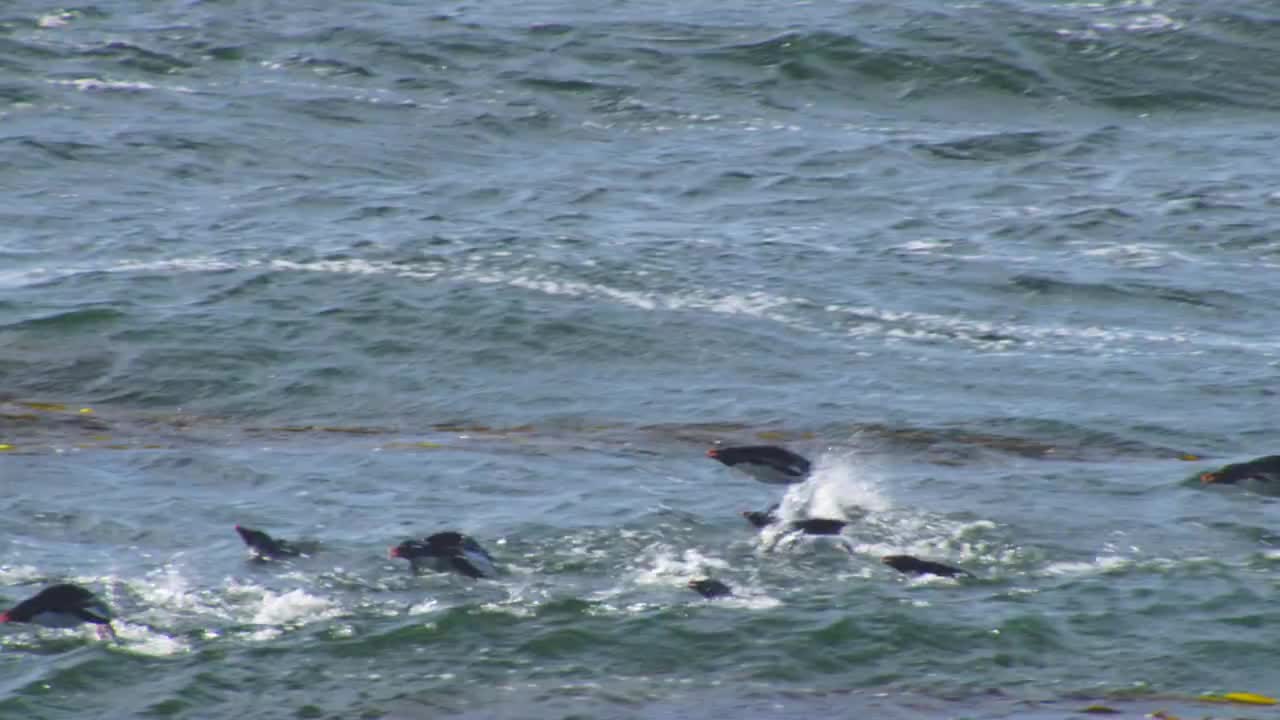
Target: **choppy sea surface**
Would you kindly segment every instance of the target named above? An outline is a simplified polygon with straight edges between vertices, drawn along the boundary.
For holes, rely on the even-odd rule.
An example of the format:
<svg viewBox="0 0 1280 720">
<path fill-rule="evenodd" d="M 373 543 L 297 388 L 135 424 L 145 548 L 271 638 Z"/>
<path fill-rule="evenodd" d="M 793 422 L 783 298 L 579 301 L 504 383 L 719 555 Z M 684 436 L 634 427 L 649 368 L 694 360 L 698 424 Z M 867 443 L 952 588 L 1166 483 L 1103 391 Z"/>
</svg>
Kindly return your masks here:
<svg viewBox="0 0 1280 720">
<path fill-rule="evenodd" d="M 0 5 L 0 598 L 6 608 L 54 581 L 86 584 L 115 608 L 118 644 L 90 632 L 0 625 L 0 718 L 322 718 L 1069 717 L 1096 703 L 1130 713 L 1270 717 L 1275 709 L 1200 704 L 1202 693 L 1280 693 L 1277 500 L 1266 486 L 1203 487 L 1199 471 L 1279 450 L 1280 12 L 1274 2 L 1165 0 L 906 2 L 272 2 L 233 0 L 60 5 L 18 0 Z M 474 535 L 502 568 L 495 580 L 409 573 L 387 546 L 447 528 Z M 763 485 L 704 456 L 709 446 L 780 443 L 814 460 L 813 478 L 789 489 Z M 847 551 L 823 539 L 770 544 L 738 515 L 784 499 L 787 514 L 848 518 Z M 238 523 L 319 545 L 307 558 L 251 563 L 232 527 Z M 908 579 L 879 563 L 896 552 L 966 567 L 976 580 Z M 685 586 L 708 575 L 734 586 L 735 597 L 708 602 Z"/>
</svg>

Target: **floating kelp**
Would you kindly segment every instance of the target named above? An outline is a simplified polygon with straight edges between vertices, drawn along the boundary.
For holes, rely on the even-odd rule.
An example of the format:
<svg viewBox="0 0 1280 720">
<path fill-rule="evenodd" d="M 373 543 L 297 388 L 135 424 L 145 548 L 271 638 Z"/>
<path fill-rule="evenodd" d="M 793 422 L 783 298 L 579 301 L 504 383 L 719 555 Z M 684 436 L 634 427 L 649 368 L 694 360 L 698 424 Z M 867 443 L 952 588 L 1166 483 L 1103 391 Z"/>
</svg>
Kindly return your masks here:
<svg viewBox="0 0 1280 720">
<path fill-rule="evenodd" d="M 868 444 L 883 452 L 903 451 L 937 465 L 965 465 L 989 460 L 991 453 L 1027 458 L 1066 461 L 1162 458 L 1190 459 L 1197 456 L 1119 438 L 1070 432 L 1061 442 L 1013 435 L 978 432 L 962 428 L 927 428 L 867 423 L 834 424 L 815 429 L 763 427 L 737 422 L 669 423 L 634 425 L 621 422 L 557 421 L 537 426 L 522 424 L 505 427 L 463 420 L 406 422 L 399 426 L 306 423 L 271 425 L 240 424 L 235 418 L 86 407 L 72 403 L 8 398 L 0 401 L 0 444 L 27 453 L 53 452 L 61 448 L 100 449 L 176 448 L 203 445 L 236 445 L 246 441 L 290 443 L 323 436 L 386 438 L 377 448 L 404 450 L 441 448 L 443 439 L 512 441 L 518 438 L 579 446 L 643 446 L 644 438 L 657 446 L 686 443 L 696 448 L 727 443 L 805 443 L 827 438 L 858 438 L 859 445 Z"/>
<path fill-rule="evenodd" d="M 1275 705 L 1278 701 L 1274 698 L 1260 694 L 1245 692 L 1228 692 L 1220 695 L 1210 694 L 1201 695 L 1199 699 L 1211 702 L 1233 703 L 1253 705 Z"/>
</svg>

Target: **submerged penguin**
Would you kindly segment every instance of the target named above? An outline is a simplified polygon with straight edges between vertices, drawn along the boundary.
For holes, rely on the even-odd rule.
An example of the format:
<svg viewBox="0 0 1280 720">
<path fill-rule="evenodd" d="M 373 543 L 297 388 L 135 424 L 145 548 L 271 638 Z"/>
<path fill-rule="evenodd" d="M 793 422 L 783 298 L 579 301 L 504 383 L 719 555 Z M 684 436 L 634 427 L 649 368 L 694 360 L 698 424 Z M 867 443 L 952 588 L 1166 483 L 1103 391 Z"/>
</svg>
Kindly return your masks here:
<svg viewBox="0 0 1280 720">
<path fill-rule="evenodd" d="M 790 522 L 784 532 L 797 532 L 808 535 L 839 535 L 848 524 L 845 520 L 826 518 L 807 518 L 807 519 Z"/>
<path fill-rule="evenodd" d="M 793 484 L 802 482 L 807 479 L 811 470 L 811 461 L 782 447 L 766 445 L 717 448 L 713 448 L 707 451 L 707 456 L 720 462 L 725 465 L 741 471 L 764 483 L 771 484 Z"/>
<path fill-rule="evenodd" d="M 409 560 L 411 570 L 415 572 L 423 565 L 438 572 L 456 572 L 471 578 L 483 578 L 496 576 L 497 572 L 493 559 L 474 539 L 455 531 L 445 531 L 415 540 L 406 540 L 390 548 L 389 557 Z"/>
<path fill-rule="evenodd" d="M 253 557 L 259 560 L 276 559 L 301 555 L 311 549 L 282 540 L 278 540 L 262 531 L 245 527 L 237 524 L 234 528 L 243 541 L 249 548 Z"/>
<path fill-rule="evenodd" d="M 99 637 L 109 636 L 115 640 L 116 635 L 111 622 L 111 614 L 106 605 L 89 590 L 74 584 L 58 584 L 49 587 L 0 614 L 0 622 L 31 623 L 53 628 L 70 628 L 85 623 L 96 625 Z"/>
<path fill-rule="evenodd" d="M 839 536 L 848 524 L 846 520 L 830 518 L 809 518 L 787 522 L 782 520 L 776 512 L 781 505 L 776 504 L 763 511 L 742 511 L 743 517 L 754 527 L 761 530 L 781 524 L 772 541 L 767 544 L 769 550 L 785 538 L 801 535 L 822 536 Z M 845 549 L 851 551 L 846 542 Z"/>
<path fill-rule="evenodd" d="M 935 575 L 945 577 L 973 577 L 972 573 L 965 570 L 940 563 L 921 559 L 908 555 L 889 555 L 882 558 L 883 563 L 904 574 L 927 575 Z"/>
<path fill-rule="evenodd" d="M 729 596 L 733 595 L 732 589 L 724 583 L 718 580 L 711 578 L 696 579 L 688 582 L 688 587 L 701 595 L 705 598 L 710 599 Z"/>
<path fill-rule="evenodd" d="M 776 503 L 765 510 L 761 511 L 743 511 L 741 514 L 752 526 L 758 529 L 762 529 L 781 521 L 776 511 L 780 508 L 780 503 Z"/>
</svg>

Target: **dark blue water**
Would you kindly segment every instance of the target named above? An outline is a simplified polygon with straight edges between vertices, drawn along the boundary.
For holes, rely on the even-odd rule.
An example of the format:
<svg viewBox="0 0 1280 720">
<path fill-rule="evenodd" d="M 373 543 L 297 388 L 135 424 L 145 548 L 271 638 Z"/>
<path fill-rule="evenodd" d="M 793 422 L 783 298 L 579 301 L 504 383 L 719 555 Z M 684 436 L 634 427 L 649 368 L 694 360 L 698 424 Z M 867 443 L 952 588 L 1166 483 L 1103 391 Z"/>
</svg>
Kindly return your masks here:
<svg viewBox="0 0 1280 720">
<path fill-rule="evenodd" d="M 102 643 L 90 632 L 0 627 L 0 717 L 628 717 L 873 715 L 890 718 L 1059 717 L 1100 701 L 1132 713 L 1227 711 L 1194 700 L 1207 692 L 1280 693 L 1274 654 L 1275 493 L 1264 485 L 1203 487 L 1200 471 L 1275 451 L 1279 242 L 1280 17 L 1269 3 L 1055 2 L 788 4 L 488 4 L 199 2 L 48 7 L 21 1 L 0 8 L 0 258 L 0 601 L 7 607 L 53 581 L 81 582 L 112 603 L 120 643 Z M 738 517 L 783 495 L 704 457 L 712 444 L 783 443 L 815 461 L 815 477 L 787 492 L 785 512 L 848 518 L 845 540 L 769 544 Z M 474 535 L 502 566 L 498 580 L 409 574 L 387 546 L 449 527 Z M 235 523 L 320 544 L 313 556 L 265 565 L 248 562 Z M 905 579 L 878 558 L 911 553 L 970 569 L 978 580 Z M 709 574 L 735 586 L 736 597 L 708 603 L 684 585 Z"/>
</svg>

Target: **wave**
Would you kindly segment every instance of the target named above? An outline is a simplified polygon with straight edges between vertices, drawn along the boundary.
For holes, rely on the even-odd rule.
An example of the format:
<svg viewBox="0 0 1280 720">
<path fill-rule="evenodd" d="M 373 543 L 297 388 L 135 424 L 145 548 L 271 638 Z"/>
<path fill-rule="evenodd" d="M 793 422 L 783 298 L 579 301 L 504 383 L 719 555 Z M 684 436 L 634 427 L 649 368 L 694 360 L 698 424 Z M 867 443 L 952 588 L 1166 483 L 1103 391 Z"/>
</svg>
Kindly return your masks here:
<svg viewBox="0 0 1280 720">
<path fill-rule="evenodd" d="M 762 319 L 808 333 L 828 333 L 834 327 L 851 337 L 881 336 L 890 340 L 914 342 L 959 342 L 1004 353 L 1022 348 L 1066 353 L 1095 352 L 1100 341 L 1127 354 L 1156 351 L 1161 345 L 1178 352 L 1191 345 L 1225 349 L 1245 347 L 1274 348 L 1276 343 L 1262 338 L 1256 341 L 1198 333 L 1129 329 L 1119 327 L 1026 325 L 953 315 L 844 304 L 824 304 L 802 296 L 782 296 L 763 291 L 723 293 L 712 288 L 659 291 L 644 288 L 643 277 L 628 278 L 632 286 L 573 278 L 571 272 L 542 272 L 526 267 L 518 270 L 511 253 L 500 251 L 484 255 L 470 255 L 464 263 L 436 261 L 424 262 L 380 261 L 356 259 L 300 261 L 281 259 L 226 260 L 209 256 L 149 261 L 121 261 L 114 264 L 80 268 L 34 269 L 0 274 L 0 283 L 13 287 L 37 286 L 95 272 L 156 276 L 191 273 L 249 272 L 256 277 L 245 282 L 255 286 L 264 282 L 261 274 L 292 273 L 388 277 L 478 286 L 501 285 L 544 295 L 593 300 L 649 312 L 699 311 L 713 314 Z M 1045 276 L 1026 274 L 1012 277 L 1011 287 L 1040 294 L 1075 290 L 1105 300 L 1108 295 L 1164 300 L 1184 304 L 1213 306 L 1208 296 L 1170 288 L 1132 283 L 1127 286 L 1072 283 Z M 84 311 L 84 318 L 99 319 L 99 312 Z"/>
<path fill-rule="evenodd" d="M 1187 109 L 1229 106 L 1276 109 L 1280 61 L 1267 49 L 1280 39 L 1274 18 L 1232 9 L 1214 11 L 1186 3 L 1105 2 L 1047 6 L 1005 2 L 943 9 L 908 6 L 908 11 L 867 8 L 858 34 L 813 29 L 795 30 L 762 40 L 717 48 L 701 56 L 770 73 L 757 86 L 800 87 L 874 100 L 877 92 L 891 91 L 896 103 L 958 96 L 1004 96 L 1046 103 L 1070 102 L 1125 110 L 1171 108 Z M 1232 67 L 1250 67 L 1248 74 L 1233 73 Z"/>
<path fill-rule="evenodd" d="M 1091 3 L 986 3 L 940 8 L 936 3 L 850 5 L 845 13 L 777 11 L 768 25 L 756 17 L 676 12 L 665 22 L 632 19 L 621 13 L 596 19 L 568 14 L 555 24 L 513 24 L 506 16 L 478 17 L 463 23 L 442 15 L 432 33 L 409 32 L 387 8 L 376 7 L 360 18 L 334 17 L 327 24 L 321 11 L 299 32 L 269 23 L 245 24 L 244 19 L 205 9 L 196 33 L 174 33 L 164 17 L 131 19 L 131 31 L 105 41 L 93 31 L 114 21 L 112 12 L 72 12 L 28 18 L 26 27 L 4 40 L 28 70 L 48 57 L 78 59 L 111 83 L 170 76 L 204 81 L 211 58 L 217 70 L 273 68 L 301 80 L 307 76 L 352 81 L 354 88 L 412 89 L 507 87 L 509 91 L 546 98 L 588 98 L 583 110 L 604 118 L 663 107 L 647 101 L 631 106 L 627 100 L 678 89 L 685 97 L 730 98 L 746 93 L 760 103 L 798 107 L 806 99 L 831 108 L 854 99 L 866 106 L 1001 97 L 1049 108 L 1068 103 L 1134 112 L 1164 109 L 1280 108 L 1280 61 L 1272 50 L 1280 41 L 1273 10 L 1264 4 L 1206 8 L 1186 0 L 1139 2 L 1110 1 Z"/>
</svg>

